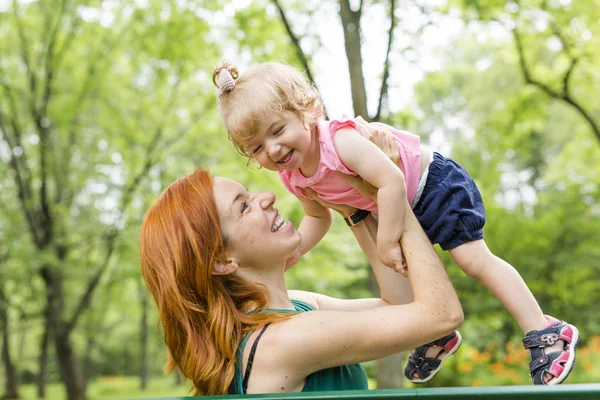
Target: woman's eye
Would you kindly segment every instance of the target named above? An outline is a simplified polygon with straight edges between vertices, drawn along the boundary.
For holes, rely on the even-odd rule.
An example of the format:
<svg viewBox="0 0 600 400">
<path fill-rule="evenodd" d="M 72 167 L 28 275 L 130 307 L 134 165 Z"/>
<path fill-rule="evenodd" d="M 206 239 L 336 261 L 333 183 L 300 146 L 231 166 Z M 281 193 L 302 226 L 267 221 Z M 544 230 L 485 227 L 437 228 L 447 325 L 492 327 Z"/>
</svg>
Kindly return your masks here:
<svg viewBox="0 0 600 400">
<path fill-rule="evenodd" d="M 243 213 L 248 207 L 248 203 L 245 201 L 243 201 L 241 207 L 241 212 Z"/>
<path fill-rule="evenodd" d="M 258 146 L 253 150 L 253 154 L 255 154 L 259 152 L 262 148 L 262 146 Z"/>
</svg>

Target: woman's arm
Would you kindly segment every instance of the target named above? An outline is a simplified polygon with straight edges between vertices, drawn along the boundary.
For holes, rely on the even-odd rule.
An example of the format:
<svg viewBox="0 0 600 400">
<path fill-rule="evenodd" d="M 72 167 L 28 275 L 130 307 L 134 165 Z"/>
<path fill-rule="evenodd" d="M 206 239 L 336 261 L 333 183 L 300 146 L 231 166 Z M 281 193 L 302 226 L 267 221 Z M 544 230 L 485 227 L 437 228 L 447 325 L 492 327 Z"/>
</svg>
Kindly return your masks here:
<svg viewBox="0 0 600 400">
<path fill-rule="evenodd" d="M 356 312 L 318 311 L 299 314 L 288 320 L 271 326 L 268 340 L 273 348 L 279 349 L 273 356 L 278 368 L 289 369 L 291 376 L 298 375 L 307 376 L 318 370 L 334 366 L 360 362 L 381 358 L 434 340 L 453 330 L 462 323 L 463 317 L 461 306 L 440 260 L 412 212 L 408 207 L 401 243 L 405 251 L 406 260 L 414 294 L 414 301 L 409 304 L 379 307 L 374 309 Z M 368 225 L 364 225 L 361 229 L 367 230 Z"/>
<path fill-rule="evenodd" d="M 381 299 L 387 303 L 393 305 L 410 303 L 413 299 L 413 295 L 410 280 L 394 270 L 391 269 L 382 263 L 377 254 L 377 237 L 378 223 L 371 214 L 365 220 L 351 228 L 361 248 L 366 255 L 375 277 L 380 290 Z M 406 259 L 402 262 L 406 263 Z"/>
<path fill-rule="evenodd" d="M 380 291 L 381 298 L 345 299 L 334 298 L 318 293 L 293 290 L 288 291 L 291 298 L 309 303 L 314 309 L 332 311 L 357 311 L 366 310 L 393 304 L 405 304 L 413 301 L 412 289 L 409 280 L 398 273 L 382 264 L 377 255 L 376 246 L 377 222 L 371 215 L 361 222 L 351 228 L 361 248 L 366 255 L 376 278 Z M 350 207 L 320 202 L 324 205 L 334 209 L 344 216 L 351 214 L 354 210 Z"/>
</svg>

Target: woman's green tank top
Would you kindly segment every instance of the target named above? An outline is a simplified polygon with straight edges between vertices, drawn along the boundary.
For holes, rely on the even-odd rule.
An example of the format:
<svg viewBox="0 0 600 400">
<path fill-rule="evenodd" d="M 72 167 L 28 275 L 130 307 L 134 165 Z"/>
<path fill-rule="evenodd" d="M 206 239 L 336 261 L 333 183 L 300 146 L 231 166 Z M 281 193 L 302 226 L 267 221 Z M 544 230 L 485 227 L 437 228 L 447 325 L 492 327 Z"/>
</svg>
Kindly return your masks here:
<svg viewBox="0 0 600 400">
<path fill-rule="evenodd" d="M 368 382 L 366 374 L 363 368 L 360 364 L 350 364 L 325 369 L 316 372 L 307 377 L 305 385 L 301 392 L 316 391 L 347 390 L 364 390 L 368 389 Z M 241 370 L 243 350 L 251 333 L 248 333 L 242 340 L 237 353 L 237 362 L 234 379 L 229 389 L 229 394 L 242 394 L 242 385 L 243 375 Z M 311 306 L 303 302 L 296 300 L 291 300 L 296 312 L 314 311 Z M 295 311 L 290 310 L 269 309 L 269 311 L 285 313 Z"/>
</svg>

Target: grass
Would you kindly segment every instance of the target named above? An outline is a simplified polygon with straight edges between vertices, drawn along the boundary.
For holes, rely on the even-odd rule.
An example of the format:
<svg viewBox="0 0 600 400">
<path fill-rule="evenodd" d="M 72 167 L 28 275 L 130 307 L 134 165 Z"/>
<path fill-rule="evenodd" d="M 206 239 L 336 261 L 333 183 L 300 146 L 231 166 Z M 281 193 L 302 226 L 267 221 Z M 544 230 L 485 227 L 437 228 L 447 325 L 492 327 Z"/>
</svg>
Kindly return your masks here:
<svg viewBox="0 0 600 400">
<path fill-rule="evenodd" d="M 186 396 L 190 395 L 185 385 L 175 386 L 173 377 L 153 377 L 149 380 L 148 387 L 144 392 L 140 388 L 140 381 L 137 377 L 105 376 L 97 379 L 90 383 L 87 394 L 89 400 L 129 399 Z M 63 385 L 59 383 L 47 384 L 46 393 L 46 400 L 64 400 L 66 396 Z M 35 385 L 22 385 L 19 392 L 22 400 L 33 400 L 37 398 Z"/>
</svg>

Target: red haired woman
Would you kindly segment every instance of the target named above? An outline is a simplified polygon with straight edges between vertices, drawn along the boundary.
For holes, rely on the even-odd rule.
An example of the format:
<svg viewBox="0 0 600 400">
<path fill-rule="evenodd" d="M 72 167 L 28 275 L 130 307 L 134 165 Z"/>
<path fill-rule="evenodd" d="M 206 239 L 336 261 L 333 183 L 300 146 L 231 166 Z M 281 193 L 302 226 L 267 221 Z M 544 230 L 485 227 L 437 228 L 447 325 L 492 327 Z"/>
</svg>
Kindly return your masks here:
<svg viewBox="0 0 600 400">
<path fill-rule="evenodd" d="M 271 193 L 250 193 L 238 182 L 219 177 L 212 177 L 206 169 L 201 168 L 170 185 L 148 211 L 141 228 L 141 259 L 143 276 L 156 302 L 169 353 L 167 372 L 176 368 L 193 383 L 195 395 L 214 395 L 230 393 L 267 393 L 368 388 L 366 376 L 359 363 L 384 357 L 435 340 L 451 332 L 462 322 L 463 316 L 458 299 L 441 262 L 412 212 L 407 212 L 402 240 L 410 281 L 381 264 L 376 254 L 376 221 L 370 215 L 352 227 L 376 274 L 381 290 L 381 298 L 349 300 L 336 299 L 315 293 L 287 290 L 284 277 L 284 267 L 289 257 L 296 257 L 301 237 L 290 222 L 275 209 L 275 196 Z M 414 300 L 408 304 L 394 305 L 399 288 L 409 284 L 413 287 Z M 336 210 L 347 217 L 355 210 L 335 206 Z"/>
</svg>

